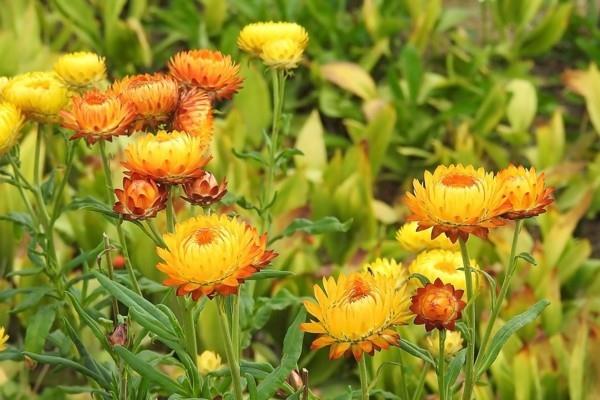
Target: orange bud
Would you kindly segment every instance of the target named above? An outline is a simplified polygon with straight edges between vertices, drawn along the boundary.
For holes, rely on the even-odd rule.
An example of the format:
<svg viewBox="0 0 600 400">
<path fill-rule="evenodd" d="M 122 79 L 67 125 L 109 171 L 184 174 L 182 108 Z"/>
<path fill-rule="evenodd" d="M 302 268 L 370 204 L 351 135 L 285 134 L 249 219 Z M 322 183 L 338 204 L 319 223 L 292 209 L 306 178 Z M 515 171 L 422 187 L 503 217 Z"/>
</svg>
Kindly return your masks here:
<svg viewBox="0 0 600 400">
<path fill-rule="evenodd" d="M 227 183 L 225 179 L 219 184 L 213 174 L 207 171 L 203 171 L 202 175 L 190 182 L 183 185 L 187 197 L 183 197 L 184 199 L 193 204 L 204 206 L 208 206 L 217 202 L 227 193 Z"/>
<path fill-rule="evenodd" d="M 116 189 L 115 192 L 118 202 L 114 205 L 113 210 L 122 215 L 124 219 L 131 220 L 138 220 L 155 217 L 159 210 L 165 209 L 168 194 L 165 187 L 150 179 L 134 173 L 129 177 L 123 178 L 123 189 Z"/>
<path fill-rule="evenodd" d="M 461 300 L 463 294 L 463 290 L 457 290 L 450 284 L 444 284 L 438 277 L 433 284 L 429 283 L 422 288 L 417 289 L 416 293 L 412 298 L 412 303 L 410 310 L 416 314 L 414 324 L 424 324 L 427 331 L 435 329 L 433 328 L 454 330 L 456 320 L 460 319 L 462 311 L 467 304 Z"/>
</svg>

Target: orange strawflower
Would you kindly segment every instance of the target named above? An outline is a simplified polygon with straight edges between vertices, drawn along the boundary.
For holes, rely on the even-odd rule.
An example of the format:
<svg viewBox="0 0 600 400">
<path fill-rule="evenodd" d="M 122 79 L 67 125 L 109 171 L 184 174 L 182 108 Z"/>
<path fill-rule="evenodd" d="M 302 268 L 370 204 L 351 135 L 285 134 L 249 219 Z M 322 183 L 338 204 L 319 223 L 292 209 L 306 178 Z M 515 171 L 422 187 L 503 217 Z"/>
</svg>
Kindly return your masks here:
<svg viewBox="0 0 600 400">
<path fill-rule="evenodd" d="M 63 126 L 76 132 L 70 139 L 84 138 L 88 143 L 92 144 L 98 140 L 106 140 L 111 141 L 112 137 L 127 134 L 131 124 L 136 116 L 135 108 L 132 104 L 124 100 L 119 96 L 109 93 L 93 90 L 82 95 L 73 97 L 70 109 L 61 111 L 62 125 Z"/>
<path fill-rule="evenodd" d="M 450 284 L 444 284 L 438 277 L 433 284 L 429 283 L 422 288 L 417 289 L 416 293 L 412 298 L 411 311 L 416 314 L 414 324 L 425 324 L 426 331 L 430 331 L 435 328 L 442 329 L 454 330 L 456 321 L 461 318 L 462 311 L 467 304 L 462 300 L 463 290 L 457 290 Z"/>
<path fill-rule="evenodd" d="M 174 129 L 187 132 L 191 135 L 205 137 L 210 141 L 212 137 L 213 119 L 211 102 L 207 93 L 198 88 L 192 88 L 182 96 L 174 118 L 173 125 Z"/>
<path fill-rule="evenodd" d="M 528 218 L 544 213 L 553 201 L 553 188 L 545 187 L 544 174 L 537 175 L 535 168 L 526 169 L 522 166 L 517 167 L 511 164 L 507 169 L 502 170 L 497 174 L 497 178 L 503 187 L 504 195 L 511 205 L 511 209 L 503 214 L 502 217 L 513 220 Z"/>
<path fill-rule="evenodd" d="M 212 99 L 218 100 L 229 99 L 240 89 L 243 80 L 239 75 L 239 66 L 233 62 L 230 56 L 224 55 L 220 52 L 211 50 L 202 49 L 198 50 L 182 51 L 174 55 L 169 62 L 169 72 L 180 82 L 184 85 L 192 87 L 198 87 L 209 93 Z"/>
<path fill-rule="evenodd" d="M 127 220 L 140 220 L 155 217 L 157 213 L 165 208 L 168 195 L 167 188 L 150 179 L 134 173 L 129 177 L 124 177 L 123 182 L 123 189 L 115 189 L 115 195 L 119 201 L 114 205 L 113 210 Z"/>
<path fill-rule="evenodd" d="M 227 183 L 224 179 L 220 185 L 213 174 L 207 171 L 203 171 L 203 174 L 199 177 L 191 181 L 184 184 L 184 190 L 187 197 L 182 197 L 187 201 L 193 204 L 204 206 L 208 206 L 217 202 L 227 193 Z"/>
</svg>

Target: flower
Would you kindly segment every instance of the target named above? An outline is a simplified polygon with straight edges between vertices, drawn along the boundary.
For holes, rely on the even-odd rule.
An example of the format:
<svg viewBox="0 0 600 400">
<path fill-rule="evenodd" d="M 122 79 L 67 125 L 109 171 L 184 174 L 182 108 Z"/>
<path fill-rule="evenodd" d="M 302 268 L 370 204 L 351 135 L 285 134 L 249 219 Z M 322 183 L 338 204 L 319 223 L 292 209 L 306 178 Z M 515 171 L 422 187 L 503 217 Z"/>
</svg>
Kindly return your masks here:
<svg viewBox="0 0 600 400">
<path fill-rule="evenodd" d="M 227 183 L 225 179 L 219 184 L 214 175 L 207 171 L 203 171 L 202 175 L 195 179 L 184 184 L 184 190 L 187 197 L 182 197 L 187 201 L 193 204 L 204 206 L 208 206 L 217 202 L 227 193 Z"/>
<path fill-rule="evenodd" d="M 121 164 L 128 170 L 128 174 L 134 173 L 151 178 L 160 183 L 180 184 L 203 175 L 202 169 L 211 158 L 207 155 L 209 143 L 202 137 L 192 136 L 185 132 L 175 131 L 170 132 L 160 131 L 155 135 L 150 133 L 142 135 L 128 145 L 124 152 L 125 159 Z"/>
<path fill-rule="evenodd" d="M 316 350 L 330 345 L 329 358 L 336 359 L 347 353 L 351 352 L 356 360 L 360 360 L 363 353 L 371 354 L 376 351 L 399 345 L 399 335 L 394 327 L 407 322 L 412 317 L 409 308 L 409 296 L 405 286 L 397 287 L 396 282 L 383 275 L 362 272 L 339 276 L 337 280 L 333 278 L 324 278 L 323 283 L 324 290 L 316 284 L 314 290 L 316 301 L 308 300 L 304 302 L 306 309 L 315 318 L 310 322 L 301 324 L 301 329 L 306 332 L 318 334 L 318 338 L 313 341 L 311 349 Z"/>
<path fill-rule="evenodd" d="M 211 298 L 218 294 L 228 295 L 237 293 L 239 285 L 245 280 L 268 264 L 277 254 L 267 248 L 267 234 L 260 235 L 255 228 L 235 217 L 213 214 L 195 217 L 178 224 L 173 233 L 168 233 L 163 236 L 166 248 L 157 248 L 158 255 L 163 260 L 156 267 L 169 276 L 163 284 L 177 288 L 177 295 L 183 296 L 190 292 L 194 301 L 203 296 Z"/>
<path fill-rule="evenodd" d="M 419 230 L 418 227 L 418 223 L 413 221 L 404 224 L 396 233 L 396 239 L 404 249 L 412 253 L 417 253 L 424 250 L 433 249 L 447 249 L 449 250 L 458 249 L 458 243 L 452 243 L 445 235 L 441 235 L 433 239 L 431 237 L 431 229 Z"/>
<path fill-rule="evenodd" d="M 111 141 L 114 136 L 124 135 L 129 132 L 129 128 L 136 115 L 135 108 L 132 104 L 124 100 L 119 96 L 109 93 L 94 90 L 72 98 L 70 109 L 61 111 L 62 123 L 63 126 L 76 132 L 70 139 L 84 138 L 88 143 L 92 144 L 99 140 L 106 140 Z"/>
<path fill-rule="evenodd" d="M 420 253 L 413 261 L 408 268 L 410 274 L 420 274 L 426 277 L 431 281 L 439 279 L 446 283 L 452 284 L 455 289 L 466 290 L 465 276 L 463 268 L 463 264 L 461 252 L 448 250 L 435 249 Z M 474 259 L 470 259 L 470 266 L 472 270 L 477 270 L 479 267 Z M 474 287 L 477 288 L 479 284 L 475 284 Z M 475 279 L 477 280 L 478 276 L 476 275 Z M 419 280 L 413 280 L 416 282 Z"/>
<path fill-rule="evenodd" d="M 451 356 L 455 354 L 463 348 L 463 339 L 461 333 L 458 331 L 446 331 L 446 337 L 444 343 L 444 354 L 446 358 L 450 358 Z M 439 331 L 435 329 L 432 333 L 427 336 L 426 341 L 426 347 L 429 351 L 436 359 L 439 358 Z"/>
<path fill-rule="evenodd" d="M 7 346 L 6 347 L 7 340 L 8 342 L 9 337 L 6 333 L 5 328 L 2 326 L 0 326 L 0 352 L 5 350 Z"/>
<path fill-rule="evenodd" d="M 503 197 L 501 186 L 491 173 L 485 172 L 483 168 L 476 169 L 472 166 L 465 167 L 459 164 L 447 166 L 438 166 L 433 174 L 426 170 L 423 184 L 417 180 L 413 181 L 414 193 L 407 193 L 405 201 L 412 213 L 408 220 L 418 222 L 418 230 L 432 229 L 431 234 L 432 240 L 443 233 L 454 243 L 459 239 L 467 240 L 470 233 L 485 239 L 490 229 L 505 224 L 500 215 L 509 210 L 510 205 Z"/>
<path fill-rule="evenodd" d="M 402 264 L 397 263 L 395 260 L 387 258 L 378 258 L 374 261 L 363 265 L 362 270 L 369 273 L 373 275 L 379 274 L 389 278 L 394 278 L 398 283 L 402 283 L 406 281 L 408 277 L 407 269 L 402 266 Z"/>
<path fill-rule="evenodd" d="M 266 44 L 281 40 L 289 40 L 294 45 L 280 44 L 274 47 L 290 47 L 304 50 L 308 44 L 308 35 L 306 31 L 302 26 L 295 23 L 285 22 L 260 22 L 247 25 L 240 31 L 237 42 L 239 48 L 244 51 L 258 57 L 262 57 Z M 275 49 L 269 50 L 273 53 Z"/>
<path fill-rule="evenodd" d="M 184 131 L 194 136 L 200 136 L 205 137 L 209 142 L 212 138 L 212 129 L 213 123 L 212 108 L 210 100 L 206 92 L 201 89 L 193 88 L 182 96 L 174 117 L 173 125 L 174 129 Z"/>
<path fill-rule="evenodd" d="M 67 89 L 52 72 L 30 72 L 15 76 L 9 80 L 4 87 L 2 95 L 5 99 L 16 106 L 29 118 L 42 122 L 57 122 L 59 118 L 58 113 L 67 105 L 69 98 Z"/>
<path fill-rule="evenodd" d="M 511 164 L 507 169 L 502 170 L 497 174 L 497 178 L 503 187 L 505 197 L 510 203 L 511 209 L 503 214 L 502 217 L 513 220 L 532 217 L 540 214 L 546 212 L 547 208 L 553 201 L 553 188 L 545 187 L 544 174 L 537 175 L 535 168 L 526 169 L 522 166 L 517 167 Z"/>
<path fill-rule="evenodd" d="M 158 73 L 154 74 L 146 74 L 127 77 L 113 83 L 111 90 L 114 93 L 121 96 L 124 100 L 132 103 L 136 107 L 137 116 L 135 125 L 135 129 L 154 128 L 170 119 L 177 106 L 179 97 L 178 86 L 175 80 L 168 76 Z"/>
<path fill-rule="evenodd" d="M 239 90 L 242 84 L 243 80 L 239 75 L 239 66 L 233 62 L 230 56 L 224 55 L 218 51 L 202 49 L 200 50 L 181 51 L 175 54 L 170 60 L 168 65 L 170 74 L 182 84 L 188 86 L 194 86 L 200 88 L 208 93 L 212 99 L 218 100 L 229 99 Z"/>
<path fill-rule="evenodd" d="M 201 375 L 206 375 L 211 372 L 219 370 L 222 366 L 222 360 L 219 354 L 208 350 L 197 356 L 197 366 L 199 371 Z"/>
<path fill-rule="evenodd" d="M 0 156 L 1 156 L 8 152 L 16 143 L 20 135 L 20 130 L 24 121 L 24 117 L 18 108 L 12 104 L 4 101 L 0 101 Z"/>
<path fill-rule="evenodd" d="M 113 210 L 127 220 L 140 220 L 155 217 L 157 213 L 165 208 L 168 195 L 168 191 L 165 187 L 146 177 L 133 173 L 132 175 L 123 179 L 123 189 L 115 189 L 115 195 L 119 201 L 114 205 Z"/>
<path fill-rule="evenodd" d="M 435 328 L 442 329 L 454 330 L 456 321 L 461 317 L 461 312 L 467 304 L 461 298 L 463 294 L 463 290 L 457 290 L 450 284 L 444 284 L 438 277 L 433 284 L 429 283 L 422 288 L 417 289 L 416 293 L 412 298 L 412 303 L 410 309 L 416 316 L 414 322 L 416 324 L 425 324 L 426 331 L 430 331 Z"/>
<path fill-rule="evenodd" d="M 268 42 L 263 46 L 263 50 L 260 56 L 264 63 L 272 68 L 287 69 L 295 69 L 302 58 L 304 47 L 292 40 L 288 39 L 281 39 Z"/>
<path fill-rule="evenodd" d="M 80 89 L 91 85 L 105 78 L 106 70 L 105 59 L 94 53 L 88 52 L 74 52 L 60 56 L 53 67 L 54 71 L 62 81 L 69 86 Z"/>
</svg>

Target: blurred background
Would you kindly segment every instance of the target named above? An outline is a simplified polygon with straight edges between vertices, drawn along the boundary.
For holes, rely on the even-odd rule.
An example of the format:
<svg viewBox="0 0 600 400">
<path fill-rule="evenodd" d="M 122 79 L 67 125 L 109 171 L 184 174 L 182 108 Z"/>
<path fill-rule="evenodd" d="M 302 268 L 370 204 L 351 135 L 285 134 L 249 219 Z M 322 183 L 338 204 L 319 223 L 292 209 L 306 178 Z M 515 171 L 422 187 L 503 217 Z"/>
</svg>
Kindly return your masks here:
<svg viewBox="0 0 600 400">
<path fill-rule="evenodd" d="M 557 188 L 555 208 L 527 224 L 520 246 L 535 256 L 538 266 L 522 265 L 502 316 L 511 316 L 543 297 L 553 302 L 540 319 L 519 332 L 501 354 L 488 377 L 490 385 L 478 387 L 478 399 L 600 399 L 600 81 L 600 5 L 597 0 L 278 0 L 0 0 L 0 77 L 33 70 L 49 70 L 59 53 L 80 50 L 91 50 L 106 57 L 111 79 L 142 72 L 164 70 L 168 58 L 180 49 L 217 48 L 240 62 L 245 86 L 231 103 L 220 106 L 210 170 L 219 178 L 227 177 L 231 191 L 225 206 L 244 214 L 243 206 L 256 199 L 256 187 L 261 183 L 260 166 L 238 152 L 261 149 L 263 135 L 271 120 L 270 82 L 263 66 L 244 57 L 237 48 L 236 39 L 242 25 L 265 20 L 289 20 L 305 26 L 311 38 L 303 64 L 288 81 L 285 105 L 285 144 L 303 152 L 279 178 L 274 230 L 280 231 L 298 216 L 316 219 L 330 215 L 351 223 L 349 231 L 318 236 L 300 232 L 279 242 L 277 268 L 293 271 L 296 276 L 259 285 L 261 309 L 241 323 L 255 331 L 247 357 L 277 363 L 282 339 L 294 313 L 283 308 L 298 305 L 298 296 L 310 296 L 314 282 L 341 269 L 350 270 L 379 256 L 408 260 L 393 235 L 408 213 L 401 200 L 413 180 L 437 165 L 460 162 L 497 170 L 513 162 L 545 171 L 548 183 Z M 310 370 L 310 382 L 325 399 L 344 398 L 348 382 L 355 381 L 354 366 L 349 360 L 327 361 L 327 353 L 304 351 L 299 365 Z M 57 224 L 65 259 L 98 246 L 108 225 L 99 214 L 81 211 L 66 214 Z M 103 189 L 99 160 L 80 142 L 76 167 L 70 182 L 69 195 L 102 197 Z M 393 364 L 379 371 L 377 388 L 397 394 L 400 379 L 407 379 L 409 390 L 419 377 L 421 362 L 398 350 L 377 355 L 371 367 L 375 373 L 384 362 L 402 357 L 406 365 L 402 374 Z M 493 275 L 501 276 L 510 248 L 510 230 L 499 229 L 486 242 L 475 240 L 470 244 L 480 266 Z M 27 267 L 26 246 L 12 224 L 0 221 L 0 277 Z M 128 234 L 135 263 L 149 279 L 160 281 L 152 243 L 133 227 Z M 221 349 L 210 306 L 200 322 L 201 348 Z M 12 380 L 15 362 L 0 363 L 0 399 L 16 396 L 18 384 Z M 29 313 L 7 313 L 27 300 L 16 296 L 0 305 L 0 324 L 9 325 L 11 317 L 27 327 Z M 19 209 L 18 193 L 6 184 L 0 184 L 0 214 Z M 403 336 L 420 343 L 425 335 L 421 326 L 403 329 Z M 22 145 L 24 168 L 32 168 L 26 154 L 33 149 L 33 138 L 25 134 Z M 55 149 L 49 149 L 50 159 L 64 160 L 62 139 L 57 139 Z M 20 285 L 39 285 L 35 277 L 20 276 Z M 45 398 L 60 399 L 62 395 L 49 391 Z M 425 379 L 434 385 L 434 374 Z"/>
</svg>

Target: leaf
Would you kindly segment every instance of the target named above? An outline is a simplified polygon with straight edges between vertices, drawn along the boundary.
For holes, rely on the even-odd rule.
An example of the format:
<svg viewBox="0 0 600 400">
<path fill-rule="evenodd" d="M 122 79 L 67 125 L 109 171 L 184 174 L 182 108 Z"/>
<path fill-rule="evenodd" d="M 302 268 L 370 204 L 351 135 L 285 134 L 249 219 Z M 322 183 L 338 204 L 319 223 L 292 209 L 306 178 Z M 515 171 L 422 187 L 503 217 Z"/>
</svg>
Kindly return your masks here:
<svg viewBox="0 0 600 400">
<path fill-rule="evenodd" d="M 423 286 L 424 286 L 431 283 L 428 277 L 419 273 L 411 273 L 408 278 L 409 280 L 413 278 L 418 279 Z"/>
<path fill-rule="evenodd" d="M 544 299 L 538 302 L 526 311 L 513 317 L 502 326 L 494 336 L 490 343 L 489 347 L 481 361 L 477 369 L 477 376 L 479 376 L 487 370 L 491 366 L 498 356 L 504 345 L 510 337 L 520 329 L 537 318 L 550 303 L 548 300 Z"/>
<path fill-rule="evenodd" d="M 259 385 L 257 389 L 257 398 L 260 400 L 266 400 L 271 399 L 274 394 L 287 378 L 293 369 L 297 367 L 297 363 L 302 351 L 302 345 L 304 336 L 304 332 L 300 328 L 300 324 L 306 320 L 306 312 L 304 308 L 301 308 L 290 327 L 284 339 L 283 352 L 280 365 L 263 380 Z"/>
<path fill-rule="evenodd" d="M 587 70 L 567 70 L 563 75 L 563 81 L 568 88 L 583 97 L 584 97 L 586 104 L 586 108 L 596 132 L 600 135 L 600 73 L 597 66 L 592 63 Z"/>
<path fill-rule="evenodd" d="M 364 136 L 368 143 L 368 155 L 372 176 L 376 176 L 382 166 L 394 133 L 397 116 L 396 111 L 390 104 L 384 104 L 369 122 L 364 132 Z"/>
<path fill-rule="evenodd" d="M 499 83 L 497 85 L 491 88 L 482 102 L 475 116 L 472 129 L 474 133 L 484 137 L 488 135 L 498 124 L 504 115 L 507 102 L 507 96 L 503 87 Z"/>
<path fill-rule="evenodd" d="M 79 37 L 90 46 L 98 50 L 102 48 L 101 44 L 99 28 L 92 7 L 83 0 L 53 0 L 53 2 L 60 13 L 70 24 L 73 29 L 79 33 Z"/>
<path fill-rule="evenodd" d="M 248 159 L 251 160 L 256 161 L 258 164 L 263 165 L 267 165 L 267 161 L 263 158 L 262 154 L 256 151 L 237 151 L 236 149 L 232 149 L 232 153 L 238 158 L 244 160 Z"/>
<path fill-rule="evenodd" d="M 586 374 L 586 358 L 588 351 L 588 327 L 587 322 L 584 322 L 579 325 L 576 338 L 574 341 L 574 347 L 570 356 L 568 376 L 569 399 L 576 400 L 582 400 L 586 398 L 584 395 L 585 387 L 584 381 Z"/>
<path fill-rule="evenodd" d="M 400 348 L 408 353 L 429 363 L 433 366 L 435 366 L 435 362 L 428 351 L 404 339 L 400 339 Z"/>
<path fill-rule="evenodd" d="M 92 332 L 100 342 L 103 348 L 107 350 L 111 349 L 111 345 L 109 343 L 105 333 L 101 327 L 98 323 L 83 307 L 77 299 L 74 294 L 70 292 L 65 292 L 68 298 L 77 312 L 80 318 L 85 322 Z"/>
<path fill-rule="evenodd" d="M 521 79 L 514 79 L 508 83 L 506 89 L 511 95 L 506 108 L 506 115 L 514 132 L 526 132 L 529 128 L 535 116 L 537 109 L 537 96 L 535 87 L 530 81 Z"/>
<path fill-rule="evenodd" d="M 304 232 L 310 234 L 318 234 L 330 232 L 346 232 L 349 230 L 352 223 L 352 218 L 342 223 L 335 217 L 328 216 L 315 221 L 302 218 L 295 219 L 282 233 L 280 237 L 290 236 L 297 232 Z"/>
<path fill-rule="evenodd" d="M 118 219 L 118 215 L 114 213 L 112 209 L 104 203 L 90 196 L 84 197 L 78 197 L 73 199 L 71 203 L 67 206 L 67 210 L 88 210 L 93 211 L 114 219 Z"/>
<path fill-rule="evenodd" d="M 56 308 L 54 305 L 50 305 L 39 308 L 37 312 L 33 317 L 29 319 L 27 326 L 24 347 L 25 350 L 35 353 L 39 353 L 43 351 L 44 345 L 53 323 L 56 315 Z"/>
<path fill-rule="evenodd" d="M 295 162 L 298 167 L 306 169 L 306 178 L 314 182 L 321 181 L 322 173 L 327 164 L 327 155 L 324 135 L 324 131 L 318 110 L 314 109 L 309 115 L 297 136 L 295 147 L 305 155 L 295 157 Z"/>
<path fill-rule="evenodd" d="M 377 93 L 375 83 L 371 77 L 362 67 L 357 64 L 349 62 L 332 62 L 321 66 L 321 73 L 325 79 L 333 83 L 339 87 L 360 97 L 364 100 L 368 100 L 376 97 Z"/>
<path fill-rule="evenodd" d="M 400 60 L 403 74 L 407 84 L 409 98 L 412 104 L 416 104 L 420 91 L 423 78 L 423 73 L 420 55 L 416 48 L 409 43 L 403 49 L 400 55 Z"/>
<path fill-rule="evenodd" d="M 537 262 L 535 259 L 531 254 L 526 252 L 523 252 L 516 256 L 516 258 L 520 258 L 530 264 L 535 266 L 536 264 L 537 266 Z"/>
<path fill-rule="evenodd" d="M 539 55 L 547 51 L 558 42 L 563 35 L 568 25 L 573 5 L 572 3 L 557 4 L 549 10 L 534 30 L 525 36 L 520 46 L 520 53 L 527 56 L 532 56 Z"/>
<path fill-rule="evenodd" d="M 459 374 L 465 361 L 467 349 L 463 349 L 457 352 L 450 362 L 447 369 L 444 384 L 446 393 L 449 393 L 449 391 L 458 377 Z"/>
<path fill-rule="evenodd" d="M 64 358 L 56 356 L 39 354 L 25 351 L 24 350 L 23 355 L 43 364 L 47 364 L 61 367 L 73 370 L 91 378 L 99 383 L 103 381 L 102 377 L 93 371 L 90 370 L 84 366 L 74 361 Z"/>
<path fill-rule="evenodd" d="M 290 271 L 277 270 L 269 269 L 265 269 L 255 273 L 245 280 L 259 280 L 266 279 L 283 278 L 295 275 L 294 272 Z"/>
<path fill-rule="evenodd" d="M 95 248 L 89 251 L 81 253 L 76 257 L 65 264 L 62 270 L 64 274 L 65 273 L 69 272 L 75 268 L 81 265 L 95 260 L 98 256 L 104 249 L 104 243 L 100 242 Z"/>
</svg>

